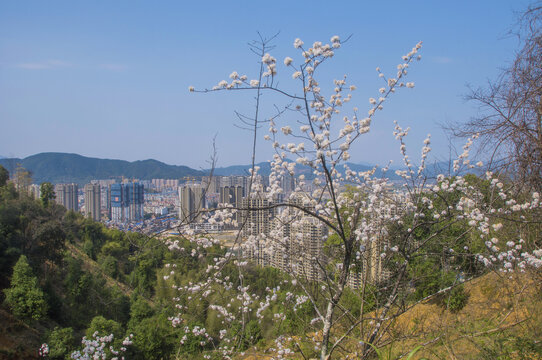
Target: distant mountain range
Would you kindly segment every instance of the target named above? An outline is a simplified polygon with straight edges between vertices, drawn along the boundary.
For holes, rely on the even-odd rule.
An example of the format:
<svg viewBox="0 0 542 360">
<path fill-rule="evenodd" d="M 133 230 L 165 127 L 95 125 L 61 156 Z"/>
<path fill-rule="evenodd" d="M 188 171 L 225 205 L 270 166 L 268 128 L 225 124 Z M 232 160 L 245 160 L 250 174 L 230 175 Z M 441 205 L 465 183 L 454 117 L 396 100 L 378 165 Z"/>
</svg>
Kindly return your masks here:
<svg viewBox="0 0 542 360">
<path fill-rule="evenodd" d="M 153 159 L 132 162 L 121 160 L 102 159 L 86 157 L 76 154 L 50 152 L 33 155 L 23 159 L 15 158 L 0 158 L 0 165 L 4 166 L 11 174 L 19 164 L 31 172 L 34 183 L 50 182 L 54 184 L 59 183 L 72 183 L 85 184 L 94 179 L 107 179 L 124 177 L 148 180 L 155 178 L 172 179 L 180 179 L 184 177 L 198 177 L 208 174 L 210 170 L 196 170 L 186 166 L 169 165 Z M 222 176 L 237 175 L 249 175 L 250 165 L 235 165 L 227 167 L 216 168 L 213 174 Z M 448 163 L 441 162 L 433 164 L 427 169 L 428 174 L 447 173 Z M 374 168 L 370 165 L 347 163 L 352 171 L 366 171 Z M 259 175 L 270 175 L 270 164 L 266 162 L 256 164 L 260 167 Z M 297 174 L 304 174 L 309 178 L 313 177 L 310 168 L 303 166 L 297 166 Z M 393 180 L 398 178 L 391 168 L 385 176 Z M 382 172 L 378 168 L 375 176 L 381 176 Z"/>
</svg>

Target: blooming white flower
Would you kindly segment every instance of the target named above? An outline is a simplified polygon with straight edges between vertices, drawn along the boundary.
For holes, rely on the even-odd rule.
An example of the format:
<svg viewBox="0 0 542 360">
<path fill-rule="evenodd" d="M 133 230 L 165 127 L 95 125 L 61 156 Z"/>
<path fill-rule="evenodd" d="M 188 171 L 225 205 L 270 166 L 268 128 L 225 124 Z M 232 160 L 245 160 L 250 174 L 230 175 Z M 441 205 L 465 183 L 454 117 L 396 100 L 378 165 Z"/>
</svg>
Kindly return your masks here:
<svg viewBox="0 0 542 360">
<path fill-rule="evenodd" d="M 284 64 L 287 66 L 289 66 L 293 61 L 294 60 L 290 57 L 286 57 L 284 60 Z"/>
<path fill-rule="evenodd" d="M 296 38 L 294 42 L 294 47 L 296 48 L 300 48 L 304 44 L 302 40 L 298 38 Z"/>
<path fill-rule="evenodd" d="M 250 80 L 250 86 L 253 87 L 258 87 L 259 85 L 259 81 L 254 79 L 255 80 Z"/>
<path fill-rule="evenodd" d="M 282 127 L 281 130 L 284 134 L 284 135 L 288 135 L 292 133 L 291 127 L 289 126 L 284 126 L 286 127 Z"/>
<path fill-rule="evenodd" d="M 272 64 L 276 62 L 276 59 L 268 53 L 266 53 L 262 58 L 262 62 L 268 65 Z"/>
<path fill-rule="evenodd" d="M 496 223 L 498 224 L 493 224 L 492 226 L 495 231 L 500 231 L 498 230 L 502 229 L 503 225 L 502 223 Z"/>
<path fill-rule="evenodd" d="M 297 71 L 292 74 L 292 78 L 295 79 L 301 76 L 301 72 L 299 71 Z"/>
</svg>

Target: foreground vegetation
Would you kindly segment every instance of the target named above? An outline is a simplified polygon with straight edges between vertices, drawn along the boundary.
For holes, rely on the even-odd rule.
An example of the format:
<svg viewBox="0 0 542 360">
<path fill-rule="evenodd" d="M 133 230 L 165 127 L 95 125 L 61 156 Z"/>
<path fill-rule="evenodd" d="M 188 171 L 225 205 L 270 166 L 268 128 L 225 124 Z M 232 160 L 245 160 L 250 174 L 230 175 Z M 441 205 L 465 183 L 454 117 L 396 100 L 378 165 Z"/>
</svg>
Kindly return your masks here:
<svg viewBox="0 0 542 360">
<path fill-rule="evenodd" d="M 311 344 L 321 335 L 312 331 L 311 322 L 315 315 L 311 304 L 295 300 L 302 294 L 287 275 L 275 269 L 248 265 L 240 276 L 238 266 L 226 264 L 223 271 L 231 281 L 229 292 L 220 289 L 203 301 L 194 301 L 189 297 L 171 300 L 177 296 L 176 288 L 203 281 L 214 258 L 225 255 L 226 249 L 216 245 L 201 250 L 194 256 L 197 245 L 180 238 L 180 251 L 170 252 L 164 241 L 135 233 L 125 233 L 105 227 L 48 201 L 36 201 L 23 192 L 17 192 L 12 184 L 4 182 L 0 187 L 0 267 L 4 275 L 1 279 L 2 299 L 0 338 L 0 358 L 37 358 L 41 343 L 48 343 L 50 359 L 64 359 L 80 347 L 80 339 L 97 331 L 102 336 L 114 334 L 113 346 L 120 348 L 124 337 L 133 334 L 133 344 L 127 348 L 126 357 L 135 359 L 203 358 L 221 344 L 227 313 L 219 305 L 237 307 L 242 302 L 236 290 L 239 285 L 248 286 L 263 303 L 268 296 L 277 300 L 263 310 L 259 319 L 234 323 L 226 332 L 236 334 L 240 342 L 237 357 L 271 357 L 277 355 L 276 338 L 285 338 L 306 357 L 318 356 Z M 426 345 L 416 355 L 445 359 L 453 354 L 462 358 L 485 358 L 498 354 L 504 358 L 534 358 L 542 356 L 539 338 L 542 333 L 540 273 L 535 272 L 514 276 L 487 274 L 487 269 L 468 261 L 457 268 L 448 266 L 453 257 L 443 255 L 440 262 L 431 257 L 419 257 L 410 270 L 410 286 L 401 292 L 403 306 L 410 309 L 388 328 L 379 346 L 383 352 L 397 356 L 420 345 Z M 386 295 L 385 285 L 364 293 L 363 308 L 353 290 L 347 289 L 339 304 L 357 317 L 356 311 L 378 312 Z M 360 334 L 354 330 L 337 356 L 356 358 Z M 452 227 L 441 239 L 460 252 L 464 244 L 457 240 L 461 229 Z M 478 278 L 438 293 L 453 284 L 459 275 Z M 172 322 L 179 310 L 187 314 L 183 323 Z M 334 244 L 332 236 L 325 251 L 332 252 Z M 350 325 L 350 319 L 344 318 L 338 327 Z M 282 320 L 272 319 L 276 313 L 283 314 Z M 248 305 L 255 311 L 259 304 Z"/>
</svg>

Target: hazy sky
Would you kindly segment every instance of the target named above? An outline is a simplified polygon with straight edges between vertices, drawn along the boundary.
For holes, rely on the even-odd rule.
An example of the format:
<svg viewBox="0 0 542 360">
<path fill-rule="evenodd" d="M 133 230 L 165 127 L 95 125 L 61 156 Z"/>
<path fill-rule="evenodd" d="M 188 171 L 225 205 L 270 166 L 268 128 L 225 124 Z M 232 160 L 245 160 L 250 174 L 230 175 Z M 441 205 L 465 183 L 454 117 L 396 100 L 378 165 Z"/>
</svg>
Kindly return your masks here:
<svg viewBox="0 0 542 360">
<path fill-rule="evenodd" d="M 252 78 L 258 73 L 257 60 L 245 45 L 259 33 L 271 35 L 279 31 L 272 54 L 278 59 L 282 85 L 292 86 L 291 71 L 281 64 L 286 55 L 298 60 L 301 55 L 291 46 L 297 36 L 309 44 L 318 40 L 328 42 L 331 36 L 352 37 L 325 66 L 323 76 L 326 81 L 348 74 L 348 81 L 358 86 L 351 105 L 369 109 L 368 97 L 377 97 L 381 83 L 374 69 L 379 65 L 385 73 L 393 74 L 402 57 L 419 41 L 423 41 L 422 60 L 410 68 L 409 79 L 417 84 L 413 90 L 398 91 L 374 121 L 372 130 L 351 152 L 353 162 L 380 163 L 399 158 L 399 147 L 392 136 L 393 120 L 412 128 L 409 143 L 413 159 L 419 156 L 422 141 L 428 132 L 433 136 L 434 159 L 448 159 L 449 144 L 440 124 L 464 121 L 476 114 L 476 106 L 463 100 L 468 84 L 474 87 L 483 86 L 513 59 L 518 43 L 516 38 L 506 35 L 515 24 L 517 16 L 530 2 L 521 0 L 449 1 L 272 1 L 26 1 L 0 1 L 0 156 L 23 157 L 41 152 L 69 152 L 94 157 L 130 160 L 156 159 L 171 164 L 206 167 L 215 134 L 220 166 L 250 163 L 250 134 L 235 127 L 235 110 L 251 112 L 253 95 L 248 92 L 201 94 L 188 93 L 189 84 L 199 88 L 211 87 L 235 70 Z M 271 151 L 261 132 L 258 161 L 269 159 Z M 280 99 L 268 97 L 269 102 L 280 104 Z"/>
</svg>

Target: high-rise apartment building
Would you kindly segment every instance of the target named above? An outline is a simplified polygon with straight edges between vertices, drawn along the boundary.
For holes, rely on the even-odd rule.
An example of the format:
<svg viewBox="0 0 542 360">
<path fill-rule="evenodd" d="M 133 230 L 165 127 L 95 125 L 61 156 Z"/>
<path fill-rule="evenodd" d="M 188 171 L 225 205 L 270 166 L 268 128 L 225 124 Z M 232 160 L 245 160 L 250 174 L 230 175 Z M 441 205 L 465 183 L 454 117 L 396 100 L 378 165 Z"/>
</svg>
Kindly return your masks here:
<svg viewBox="0 0 542 360">
<path fill-rule="evenodd" d="M 238 219 L 238 224 L 242 229 L 242 234 L 244 239 L 248 239 L 251 244 L 247 249 L 249 258 L 256 262 L 258 265 L 267 266 L 271 265 L 270 242 L 269 236 L 271 232 L 273 221 L 275 214 L 275 208 L 272 207 L 273 202 L 268 199 L 265 193 L 262 193 L 257 196 L 243 198 L 240 203 L 240 209 Z"/>
<path fill-rule="evenodd" d="M 197 222 L 201 222 L 201 215 L 200 211 L 205 208 L 205 191 L 202 185 L 193 183 L 195 184 L 184 184 L 178 188 L 179 200 L 178 216 L 184 223 Z"/>
<path fill-rule="evenodd" d="M 321 279 L 322 275 L 322 271 L 321 267 L 325 265 L 327 261 L 323 253 L 323 247 L 328 235 L 328 230 L 326 225 L 317 219 L 309 216 L 302 215 L 290 208 L 284 210 L 293 216 L 285 216 L 284 212 L 273 220 L 270 241 L 267 241 L 266 248 L 271 267 L 272 266 L 310 281 L 315 281 Z"/>
<path fill-rule="evenodd" d="M 384 266 L 384 262 L 381 256 L 382 252 L 384 252 L 384 247 L 389 245 L 389 240 L 384 228 L 378 234 L 374 234 L 362 245 L 361 260 L 360 268 L 356 271 L 351 271 L 348 278 L 348 286 L 353 289 L 358 289 L 362 287 L 365 282 L 373 284 L 381 282 L 389 278 L 390 276 L 390 271 Z"/>
<path fill-rule="evenodd" d="M 139 221 L 143 219 L 144 213 L 143 209 L 144 201 L 144 189 L 143 185 L 137 182 L 132 183 L 112 184 L 110 188 L 111 220 L 115 222 L 124 222 Z"/>
<path fill-rule="evenodd" d="M 84 188 L 85 213 L 86 216 L 96 221 L 101 221 L 101 189 L 99 184 L 87 184 Z"/>
<path fill-rule="evenodd" d="M 41 194 L 40 185 L 36 184 L 31 184 L 29 187 L 29 194 L 35 199 L 40 199 Z"/>
<path fill-rule="evenodd" d="M 144 215 L 144 185 L 140 183 L 135 182 L 133 183 L 124 184 L 128 189 L 128 194 L 129 206 L 128 204 L 129 212 L 129 221 L 139 221 L 143 219 Z"/>
<path fill-rule="evenodd" d="M 316 281 L 322 278 L 321 266 L 325 266 L 326 260 L 323 254 L 323 246 L 328 236 L 328 230 L 326 225 L 317 219 L 306 215 L 300 210 L 293 206 L 303 206 L 303 198 L 299 196 L 289 199 L 291 206 L 278 209 L 273 207 L 274 202 L 262 196 L 261 198 L 243 199 L 241 203 L 242 210 L 239 222 L 243 225 L 243 235 L 248 244 L 247 249 L 249 257 L 259 265 L 266 266 L 272 266 L 310 281 Z"/>
<path fill-rule="evenodd" d="M 116 222 L 126 222 L 126 213 L 125 209 L 127 208 L 127 195 L 124 188 L 123 184 L 117 184 L 111 184 L 109 188 L 110 192 L 110 207 L 111 211 L 110 216 L 111 221 Z"/>
<path fill-rule="evenodd" d="M 275 183 L 279 186 L 282 191 L 280 198 L 281 201 L 288 199 L 291 194 L 295 191 L 295 180 L 294 176 L 293 176 L 288 173 L 276 176 L 271 174 L 267 179 L 267 186 L 272 186 L 273 183 Z"/>
<path fill-rule="evenodd" d="M 219 204 L 231 204 L 234 208 L 238 209 L 241 205 L 242 200 L 244 196 L 244 190 L 242 186 L 225 186 L 220 188 L 220 195 Z M 235 212 L 233 215 L 232 220 L 237 221 L 239 220 L 239 213 Z"/>
<path fill-rule="evenodd" d="M 247 237 L 252 235 L 255 236 L 262 234 L 269 235 L 271 227 L 271 223 L 275 214 L 275 209 L 269 207 L 274 203 L 264 196 L 250 198 L 246 197 L 242 199 L 240 208 L 241 208 L 239 221 L 243 228 L 243 236 Z"/>
<path fill-rule="evenodd" d="M 68 210 L 78 211 L 78 184 L 59 184 L 55 185 L 55 189 L 56 201 L 59 204 L 64 206 Z"/>
<path fill-rule="evenodd" d="M 219 193 L 222 186 L 223 177 L 221 176 L 214 176 L 210 177 L 203 177 L 202 180 L 202 185 L 206 190 L 207 193 Z"/>
<path fill-rule="evenodd" d="M 231 204 L 237 207 L 239 206 L 244 196 L 244 190 L 242 186 L 225 186 L 220 188 L 220 204 Z"/>
<path fill-rule="evenodd" d="M 322 278 L 323 272 L 321 268 L 324 264 L 323 253 L 323 246 L 328 236 L 327 226 L 316 218 L 306 216 L 301 219 L 292 223 L 290 227 L 290 263 L 292 271 L 298 276 L 314 282 Z"/>
<path fill-rule="evenodd" d="M 110 186 L 108 185 L 106 186 L 100 185 L 101 197 L 101 206 L 103 211 L 104 209 L 106 214 L 110 214 L 111 210 L 110 193 Z"/>
<path fill-rule="evenodd" d="M 387 280 L 391 275 L 390 269 L 385 266 L 384 261 L 381 255 L 385 250 L 385 248 L 390 246 L 391 240 L 388 234 L 386 225 L 383 222 L 382 226 L 377 226 L 377 230 L 370 233 L 366 241 L 361 244 L 362 249 L 361 254 L 361 265 L 359 270 L 350 273 L 348 280 L 348 286 L 354 289 L 361 288 L 365 282 L 372 283 L 378 283 Z M 404 214 L 407 198 L 406 193 L 394 192 L 391 188 L 385 201 L 387 205 L 384 210 L 380 210 L 380 217 L 389 221 L 393 221 Z"/>
<path fill-rule="evenodd" d="M 247 188 L 248 186 L 248 179 L 250 179 L 246 176 L 239 176 L 234 175 L 230 176 L 225 176 L 218 178 L 219 180 L 220 187 L 227 187 L 225 186 L 232 187 L 240 186 L 243 188 L 245 195 L 248 190 Z"/>
<path fill-rule="evenodd" d="M 179 180 L 177 179 L 152 179 L 151 181 L 152 187 L 153 187 L 158 190 L 171 189 L 175 189 L 177 188 L 179 184 Z"/>
</svg>

